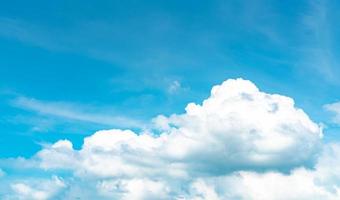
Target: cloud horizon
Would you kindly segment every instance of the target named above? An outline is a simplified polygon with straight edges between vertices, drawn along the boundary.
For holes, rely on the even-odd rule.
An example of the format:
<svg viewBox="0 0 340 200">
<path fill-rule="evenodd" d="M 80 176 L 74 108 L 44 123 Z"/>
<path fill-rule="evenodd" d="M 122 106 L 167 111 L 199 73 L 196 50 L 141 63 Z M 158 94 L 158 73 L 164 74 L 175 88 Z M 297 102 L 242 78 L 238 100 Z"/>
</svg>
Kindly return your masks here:
<svg viewBox="0 0 340 200">
<path fill-rule="evenodd" d="M 53 144 L 45 146 L 30 159 L 15 159 L 8 161 L 28 170 L 43 171 L 46 175 L 41 181 L 46 182 L 45 186 L 40 184 L 37 177 L 19 178 L 8 183 L 12 193 L 5 195 L 8 199 L 22 198 L 41 199 L 70 199 L 74 198 L 87 199 L 92 198 L 111 199 L 241 199 L 269 200 L 276 199 L 335 199 L 340 197 L 339 188 L 340 173 L 334 168 L 339 160 L 340 144 L 329 144 L 322 141 L 322 127 L 311 120 L 302 109 L 295 107 L 294 100 L 288 97 L 277 94 L 269 94 L 261 91 L 250 81 L 239 78 L 226 80 L 222 84 L 214 86 L 211 91 L 211 95 L 200 104 L 191 103 L 187 105 L 183 114 L 173 114 L 168 117 L 161 114 L 152 120 L 153 128 L 144 130 L 138 133 L 131 130 L 112 129 L 99 131 L 85 138 L 81 149 L 75 149 L 69 140 L 60 140 Z M 80 192 L 82 187 L 86 187 L 88 192 Z"/>
</svg>

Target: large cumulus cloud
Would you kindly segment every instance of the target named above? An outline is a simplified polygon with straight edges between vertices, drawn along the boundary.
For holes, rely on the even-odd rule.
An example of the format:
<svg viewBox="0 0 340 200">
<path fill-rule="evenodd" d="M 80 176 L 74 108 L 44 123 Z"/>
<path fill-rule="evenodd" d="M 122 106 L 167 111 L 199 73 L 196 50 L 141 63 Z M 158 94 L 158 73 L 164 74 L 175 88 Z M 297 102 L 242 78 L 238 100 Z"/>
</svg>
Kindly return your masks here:
<svg viewBox="0 0 340 200">
<path fill-rule="evenodd" d="M 331 169 L 338 160 L 334 152 L 340 149 L 336 144 L 326 148 L 321 144 L 322 130 L 300 109 L 295 107 L 294 102 L 291 98 L 276 94 L 269 94 L 262 92 L 251 82 L 243 79 L 232 79 L 212 88 L 210 97 L 201 104 L 190 103 L 186 108 L 186 112 L 179 115 L 175 114 L 168 117 L 162 115 L 154 118 L 152 127 L 139 133 L 128 130 L 115 129 L 99 131 L 85 139 L 81 150 L 75 150 L 70 141 L 61 140 L 41 150 L 29 161 L 34 162 L 37 168 L 53 173 L 67 171 L 73 174 L 71 182 L 62 194 L 65 199 L 73 195 L 82 184 L 89 188 L 91 195 L 96 195 L 100 198 L 129 199 L 284 199 L 308 199 L 312 197 L 323 199 L 330 199 L 338 197 L 338 182 L 339 173 Z M 86 199 L 86 193 L 81 193 L 82 197 Z"/>
</svg>

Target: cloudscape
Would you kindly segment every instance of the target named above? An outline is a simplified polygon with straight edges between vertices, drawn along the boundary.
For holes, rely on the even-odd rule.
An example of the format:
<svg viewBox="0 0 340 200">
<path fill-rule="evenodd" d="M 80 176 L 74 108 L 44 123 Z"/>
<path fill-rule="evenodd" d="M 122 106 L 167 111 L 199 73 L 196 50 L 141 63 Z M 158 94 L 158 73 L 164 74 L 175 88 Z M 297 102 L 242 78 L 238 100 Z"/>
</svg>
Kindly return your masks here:
<svg viewBox="0 0 340 200">
<path fill-rule="evenodd" d="M 71 198 L 144 199 L 284 199 L 339 199 L 340 195 L 338 190 L 340 174 L 336 169 L 339 162 L 340 144 L 322 144 L 322 128 L 310 119 L 302 109 L 295 107 L 293 99 L 277 94 L 268 94 L 260 91 L 252 82 L 241 79 L 228 79 L 220 85 L 213 86 L 211 95 L 200 104 L 189 103 L 184 114 L 173 114 L 169 117 L 160 115 L 153 119 L 153 127 L 137 133 L 127 129 L 119 129 L 101 130 L 85 138 L 81 148 L 76 150 L 70 140 L 60 140 L 50 145 L 46 145 L 32 157 L 27 159 L 20 158 L 12 159 L 7 162 L 17 168 L 23 168 L 49 174 L 51 179 L 43 179 L 29 176 L 29 180 L 16 180 L 8 185 L 14 193 L 5 197 L 12 198 L 46 199 L 50 198 L 73 199 Z"/>
<path fill-rule="evenodd" d="M 0 199 L 9 200 L 90 200 L 95 199 L 136 200 L 340 200 L 340 98 L 338 32 L 337 24 L 339 3 L 335 1 L 214 1 L 148 1 L 112 1 L 6 2 L 0 10 Z"/>
</svg>

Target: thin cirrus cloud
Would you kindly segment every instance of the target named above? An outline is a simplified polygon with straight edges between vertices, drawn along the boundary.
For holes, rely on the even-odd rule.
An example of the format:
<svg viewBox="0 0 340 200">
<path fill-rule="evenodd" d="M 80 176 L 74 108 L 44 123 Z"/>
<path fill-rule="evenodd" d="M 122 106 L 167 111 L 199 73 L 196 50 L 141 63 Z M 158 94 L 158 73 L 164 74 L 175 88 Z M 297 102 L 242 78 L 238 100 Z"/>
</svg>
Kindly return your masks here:
<svg viewBox="0 0 340 200">
<path fill-rule="evenodd" d="M 324 199 L 331 200 L 340 198 L 340 171 L 336 169 L 339 163 L 340 144 L 327 144 L 322 141 L 322 128 L 312 121 L 305 112 L 295 106 L 293 99 L 280 95 L 261 92 L 252 82 L 241 79 L 231 79 L 213 87 L 210 96 L 200 104 L 188 103 L 185 114 L 174 114 L 168 117 L 161 115 L 153 119 L 154 128 L 137 133 L 130 130 L 113 129 L 99 131 L 85 138 L 81 149 L 76 150 L 70 141 L 62 140 L 45 147 L 28 160 L 18 159 L 30 168 L 50 174 L 45 180 L 54 190 L 41 186 L 34 181 L 28 182 L 24 176 L 8 183 L 12 196 L 18 198 L 28 195 L 45 194 L 40 199 L 160 199 L 246 199 L 263 200 L 298 199 Z M 27 189 L 24 194 L 22 188 Z M 65 172 L 71 175 L 65 176 Z"/>
<path fill-rule="evenodd" d="M 35 25 L 21 20 L 9 18 L 0 17 L 0 36 L 8 38 L 13 38 L 19 41 L 27 43 L 32 44 L 39 47 L 51 50 L 68 50 L 64 46 L 60 46 L 56 41 L 57 40 L 52 40 L 48 37 L 46 37 L 54 31 L 51 31 L 43 30 L 39 27 Z"/>
<path fill-rule="evenodd" d="M 88 107 L 70 103 L 64 102 L 55 102 L 43 101 L 32 98 L 22 97 L 18 97 L 11 102 L 12 106 L 25 110 L 30 111 L 43 116 L 55 117 L 66 120 L 70 120 L 96 124 L 108 126 L 137 128 L 141 128 L 143 125 L 143 123 L 137 120 L 118 116 L 113 116 L 112 114 L 104 113 L 98 113 L 98 110 Z"/>
</svg>

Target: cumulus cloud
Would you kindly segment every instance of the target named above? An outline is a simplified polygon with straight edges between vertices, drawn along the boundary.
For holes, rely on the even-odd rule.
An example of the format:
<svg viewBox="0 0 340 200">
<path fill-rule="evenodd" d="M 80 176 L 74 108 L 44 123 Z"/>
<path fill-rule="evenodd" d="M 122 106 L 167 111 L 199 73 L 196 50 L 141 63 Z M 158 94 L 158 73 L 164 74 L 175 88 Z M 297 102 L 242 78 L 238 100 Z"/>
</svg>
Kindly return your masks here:
<svg viewBox="0 0 340 200">
<path fill-rule="evenodd" d="M 68 185 L 67 192 L 60 195 L 63 199 L 72 199 L 68 195 L 73 194 L 72 198 L 89 199 L 89 196 L 81 196 L 89 192 L 92 198 L 101 199 L 137 199 L 135 200 L 149 199 L 153 200 L 157 199 L 208 200 L 238 199 L 267 200 L 307 200 L 311 199 L 320 200 L 335 200 L 340 198 L 340 172 L 337 167 L 340 163 L 340 144 L 327 144 L 320 153 L 316 163 L 313 169 L 308 169 L 304 167 L 299 167 L 292 170 L 288 173 L 283 173 L 271 170 L 262 172 L 248 171 L 237 171 L 218 176 L 213 175 L 205 176 L 196 176 L 184 178 L 170 177 L 151 175 L 143 175 L 143 177 L 102 177 L 90 178 L 83 175 Z M 74 187 L 80 187 L 85 184 L 92 187 L 81 190 L 75 196 L 74 191 Z M 171 169 L 165 168 L 161 170 L 164 172 Z"/>
<path fill-rule="evenodd" d="M 53 198 L 60 190 L 66 186 L 64 182 L 59 178 L 55 176 L 53 176 L 51 180 L 42 180 L 44 181 L 39 180 L 20 182 L 14 183 L 10 185 L 13 191 L 14 191 L 14 195 L 8 196 L 8 199 L 21 199 L 30 200 L 28 199 L 37 200 L 44 200 Z"/>
<path fill-rule="evenodd" d="M 171 176 L 175 175 L 182 176 L 196 174 L 211 174 L 218 175 L 237 170 L 290 169 L 297 166 L 304 165 L 312 161 L 319 144 L 321 135 L 320 127 L 311 121 L 301 109 L 295 108 L 293 100 L 287 97 L 276 94 L 272 95 L 261 92 L 249 81 L 239 80 L 229 80 L 220 85 L 213 88 L 210 97 L 204 101 L 202 105 L 191 103 L 186 107 L 186 113 L 179 115 L 173 115 L 169 117 L 161 116 L 154 119 L 155 124 L 161 131 L 159 137 L 149 133 L 137 134 L 129 130 L 114 130 L 100 131 L 89 137 L 85 138 L 83 146 L 80 151 L 73 150 L 72 145 L 69 141 L 60 141 L 38 153 L 37 158 L 41 160 L 41 166 L 45 168 L 57 168 L 66 166 L 72 168 L 78 173 L 92 174 L 96 176 L 134 176 L 152 173 L 158 173 L 157 169 L 171 168 Z"/>
<path fill-rule="evenodd" d="M 97 189 L 99 194 L 101 194 L 105 197 L 115 197 L 121 199 L 127 200 L 134 199 L 167 199 L 170 191 L 170 189 L 165 182 L 157 181 L 152 180 L 143 178 L 145 179 L 142 179 L 116 180 L 102 181 L 97 184 Z"/>
<path fill-rule="evenodd" d="M 340 172 L 336 166 L 340 164 L 340 144 L 331 144 L 326 146 L 322 152 L 314 169 L 308 169 L 301 167 L 293 170 L 288 174 L 284 174 L 277 172 L 269 171 L 271 172 L 258 173 L 251 171 L 243 171 L 235 173 L 231 175 L 201 179 L 201 184 L 207 187 L 212 187 L 214 192 L 219 194 L 219 199 L 241 199 L 264 200 L 282 200 L 286 199 L 293 200 L 307 200 L 309 199 L 322 200 L 326 199 L 331 200 L 340 199 Z"/>
<path fill-rule="evenodd" d="M 276 94 L 268 94 L 260 91 L 252 82 L 240 79 L 226 81 L 212 88 L 210 97 L 201 104 L 189 103 L 184 114 L 175 114 L 168 117 L 161 115 L 153 119 L 153 128 L 139 133 L 119 129 L 99 131 L 85 138 L 81 149 L 76 150 L 70 141 L 62 140 L 45 147 L 29 160 L 38 168 L 54 173 L 67 171 L 72 173 L 72 182 L 63 194 L 65 200 L 86 182 L 91 182 L 85 187 L 90 187 L 91 194 L 103 199 L 179 199 L 311 199 L 309 198 L 330 199 L 338 197 L 338 178 L 340 173 L 332 169 L 338 162 L 340 145 L 335 144 L 326 148 L 321 144 L 322 130 L 303 111 L 295 106 L 291 98 Z"/>
</svg>

